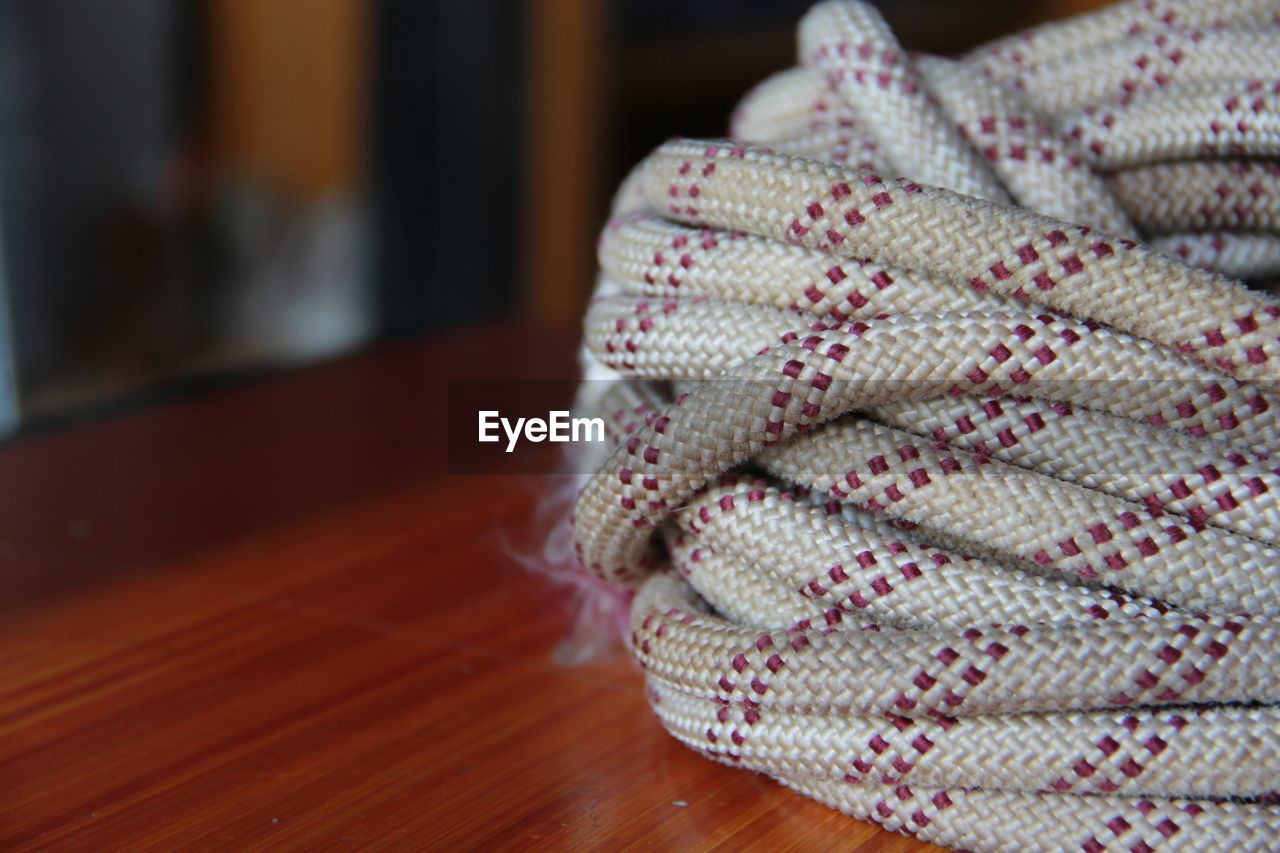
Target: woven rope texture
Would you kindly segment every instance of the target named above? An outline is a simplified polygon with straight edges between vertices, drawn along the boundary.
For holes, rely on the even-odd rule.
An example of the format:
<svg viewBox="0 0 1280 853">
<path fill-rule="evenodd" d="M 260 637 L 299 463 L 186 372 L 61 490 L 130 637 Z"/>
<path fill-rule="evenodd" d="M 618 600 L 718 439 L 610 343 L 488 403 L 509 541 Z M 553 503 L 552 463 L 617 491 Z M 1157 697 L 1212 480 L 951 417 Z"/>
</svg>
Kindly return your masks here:
<svg viewBox="0 0 1280 853">
<path fill-rule="evenodd" d="M 614 448 L 580 492 L 573 517 L 576 554 L 591 572 L 635 589 L 630 636 L 656 715 L 675 737 L 712 759 L 758 771 L 853 816 L 945 845 L 972 850 L 1277 850 L 1280 840 L 1280 303 L 1267 288 L 1280 274 L 1280 3 L 1275 0 L 1139 0 L 1002 39 L 955 60 L 904 52 L 875 10 L 860 2 L 821 2 L 799 23 L 798 65 L 763 82 L 734 111 L 729 140 L 666 142 L 625 181 L 600 242 L 600 281 L 585 323 L 583 412 L 608 416 Z"/>
</svg>

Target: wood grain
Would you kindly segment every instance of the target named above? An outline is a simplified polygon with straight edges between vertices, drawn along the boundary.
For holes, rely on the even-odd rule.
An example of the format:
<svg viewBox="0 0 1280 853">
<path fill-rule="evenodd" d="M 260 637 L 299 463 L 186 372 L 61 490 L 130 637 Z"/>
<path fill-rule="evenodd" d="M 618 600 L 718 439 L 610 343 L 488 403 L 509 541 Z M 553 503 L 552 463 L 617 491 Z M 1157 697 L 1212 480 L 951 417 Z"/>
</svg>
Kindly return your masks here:
<svg viewBox="0 0 1280 853">
<path fill-rule="evenodd" d="M 550 654 L 570 623 L 565 597 L 517 567 L 504 548 L 528 541 L 532 508 L 550 477 L 449 474 L 437 408 L 446 375 L 481 375 L 511 343 L 539 342 L 528 375 L 572 374 L 572 336 L 510 324 L 406 346 L 8 446 L 0 459 L 0 850 L 553 849 L 934 850 L 835 813 L 758 776 L 705 761 L 666 736 L 643 702 L 638 674 L 623 654 L 580 669 L 555 665 Z"/>
</svg>

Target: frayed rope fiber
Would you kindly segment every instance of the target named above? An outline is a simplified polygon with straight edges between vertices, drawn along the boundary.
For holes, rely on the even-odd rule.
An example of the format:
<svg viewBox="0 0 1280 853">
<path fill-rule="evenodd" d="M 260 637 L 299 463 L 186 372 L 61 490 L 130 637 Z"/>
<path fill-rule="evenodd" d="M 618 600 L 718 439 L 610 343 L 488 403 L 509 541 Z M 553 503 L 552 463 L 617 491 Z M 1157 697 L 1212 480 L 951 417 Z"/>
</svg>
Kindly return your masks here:
<svg viewBox="0 0 1280 853">
<path fill-rule="evenodd" d="M 629 633 L 656 714 L 675 737 L 711 758 L 757 771 L 856 817 L 948 846 L 973 850 L 1272 850 L 1280 848 L 1280 303 L 1265 288 L 1280 272 L 1280 5 L 1274 0 L 1142 0 L 1004 38 L 956 60 L 905 53 L 873 8 L 860 2 L 821 2 L 799 24 L 799 64 L 749 92 L 733 117 L 730 140 L 666 142 L 626 179 L 600 243 L 601 278 L 585 323 L 587 375 L 581 406 L 608 419 L 616 447 L 589 478 L 574 507 L 574 551 L 588 570 L 635 591 Z"/>
</svg>

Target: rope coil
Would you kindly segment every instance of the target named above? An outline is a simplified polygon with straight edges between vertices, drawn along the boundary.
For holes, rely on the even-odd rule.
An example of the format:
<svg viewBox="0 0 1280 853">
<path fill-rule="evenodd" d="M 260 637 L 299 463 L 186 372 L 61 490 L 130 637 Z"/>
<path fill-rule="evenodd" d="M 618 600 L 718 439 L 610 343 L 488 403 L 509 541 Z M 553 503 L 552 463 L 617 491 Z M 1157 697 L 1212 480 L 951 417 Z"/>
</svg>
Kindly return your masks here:
<svg viewBox="0 0 1280 853">
<path fill-rule="evenodd" d="M 1280 302 L 1259 286 L 1280 274 L 1280 5 L 1273 0 L 1138 0 L 999 40 L 958 60 L 906 54 L 871 6 L 842 0 L 817 4 L 799 25 L 799 66 L 763 82 L 735 111 L 730 141 L 675 140 L 659 147 L 624 183 L 600 243 L 601 280 L 585 323 L 587 376 L 580 405 L 607 416 L 616 448 L 586 483 L 574 509 L 575 552 L 591 572 L 635 588 L 630 635 L 656 714 L 675 737 L 716 760 L 751 768 L 852 815 L 938 843 L 970 850 L 1271 850 L 1280 845 L 1280 464 Z"/>
</svg>

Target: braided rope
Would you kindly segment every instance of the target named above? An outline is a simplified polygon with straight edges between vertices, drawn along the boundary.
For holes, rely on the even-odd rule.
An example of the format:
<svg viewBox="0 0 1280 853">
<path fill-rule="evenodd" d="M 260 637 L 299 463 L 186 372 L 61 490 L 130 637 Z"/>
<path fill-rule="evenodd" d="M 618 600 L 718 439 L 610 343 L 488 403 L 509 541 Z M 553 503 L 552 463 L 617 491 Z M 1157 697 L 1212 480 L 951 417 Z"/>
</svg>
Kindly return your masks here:
<svg viewBox="0 0 1280 853">
<path fill-rule="evenodd" d="M 589 382 L 581 400 L 606 418 L 615 448 L 580 492 L 573 518 L 577 556 L 598 575 L 635 588 L 630 636 L 657 715 L 676 738 L 716 760 L 757 770 L 854 816 L 940 843 L 971 850 L 1270 850 L 1280 842 L 1280 437 L 1280 302 L 1236 280 L 1280 277 L 1280 5 L 1273 0 L 1137 0 L 1000 40 L 957 60 L 906 54 L 871 6 L 838 0 L 816 5 L 800 23 L 800 65 L 760 84 L 734 112 L 731 141 L 674 140 L 658 148 L 624 183 L 600 243 L 601 279 L 584 328 Z"/>
</svg>

